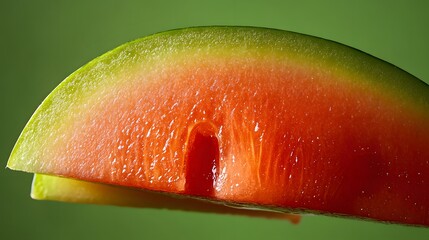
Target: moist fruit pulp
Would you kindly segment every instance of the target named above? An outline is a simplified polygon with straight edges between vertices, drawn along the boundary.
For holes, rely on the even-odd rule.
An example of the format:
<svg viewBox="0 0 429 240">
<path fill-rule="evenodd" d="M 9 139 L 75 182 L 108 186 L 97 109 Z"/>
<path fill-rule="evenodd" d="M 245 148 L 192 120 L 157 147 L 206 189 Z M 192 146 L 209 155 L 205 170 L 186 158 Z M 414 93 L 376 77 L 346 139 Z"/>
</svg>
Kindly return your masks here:
<svg viewBox="0 0 429 240">
<path fill-rule="evenodd" d="M 425 190 L 426 184 L 421 176 L 428 176 L 428 167 L 421 162 L 405 161 L 391 162 L 394 158 L 403 159 L 429 158 L 428 152 L 411 152 L 410 148 L 418 146 L 422 150 L 429 134 L 428 130 L 414 125 L 413 116 L 418 114 L 403 108 L 401 104 L 363 87 L 347 87 L 347 80 L 321 72 L 306 72 L 298 67 L 273 63 L 222 59 L 198 64 L 195 72 L 195 64 L 175 64 L 150 85 L 139 84 L 139 80 L 129 86 L 113 88 L 110 92 L 106 91 L 85 109 L 80 108 L 66 122 L 74 124 L 63 135 L 69 141 L 57 147 L 50 158 L 56 160 L 44 173 L 55 174 L 80 179 L 169 192 L 192 194 L 230 201 L 294 208 L 309 208 L 322 211 L 328 209 L 337 213 L 350 212 L 363 216 L 385 211 L 378 207 L 388 201 L 395 202 L 395 198 L 409 198 L 408 206 L 401 201 L 388 211 L 412 211 L 419 212 L 427 197 L 415 193 Z M 199 165 L 190 167 L 194 154 L 199 155 L 188 144 L 206 148 L 210 156 Z M 196 125 L 201 133 L 196 136 L 193 143 L 188 137 Z M 58 168 L 63 162 L 68 162 L 68 168 Z M 363 93 L 371 96 L 362 100 Z M 411 190 L 406 188 L 408 184 L 415 187 Z M 191 167 L 194 174 L 188 174 Z"/>
</svg>

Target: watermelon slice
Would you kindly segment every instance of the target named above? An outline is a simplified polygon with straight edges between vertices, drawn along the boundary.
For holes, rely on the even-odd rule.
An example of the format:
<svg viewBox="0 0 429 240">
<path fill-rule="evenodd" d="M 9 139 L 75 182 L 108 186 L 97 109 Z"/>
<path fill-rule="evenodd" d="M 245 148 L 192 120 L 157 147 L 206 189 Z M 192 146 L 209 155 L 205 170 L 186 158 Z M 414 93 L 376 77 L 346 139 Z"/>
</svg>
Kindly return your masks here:
<svg viewBox="0 0 429 240">
<path fill-rule="evenodd" d="M 203 27 L 177 30 L 157 34 L 128 43 L 95 59 L 69 76 L 50 94 L 33 115 L 18 140 L 7 165 L 11 169 L 57 177 L 35 177 L 33 196 L 38 192 L 55 200 L 91 202 L 90 198 L 73 197 L 73 183 L 61 181 L 58 177 L 75 179 L 82 183 L 107 184 L 121 187 L 147 190 L 231 205 L 288 212 L 307 212 L 351 216 L 389 222 L 429 226 L 429 86 L 415 77 L 388 63 L 349 47 L 319 38 L 278 30 L 242 27 Z M 131 205 L 140 198 L 131 194 L 119 204 Z M 60 183 L 54 188 L 47 188 L 41 192 L 36 186 L 48 186 L 50 181 Z M 109 191 L 112 201 L 104 200 L 105 204 L 115 204 L 115 190 Z M 84 190 L 93 186 L 82 184 Z"/>
<path fill-rule="evenodd" d="M 279 211 L 274 211 L 266 209 L 264 211 L 259 208 L 252 208 L 242 205 L 235 205 L 224 202 L 209 201 L 196 198 L 191 198 L 180 195 L 175 195 L 157 192 L 116 186 L 90 182 L 79 180 L 39 174 L 35 174 L 31 194 L 31 198 L 39 200 L 49 200 L 69 202 L 122 206 L 130 207 L 163 209 L 200 212 L 221 214 L 238 215 L 253 217 L 257 217 L 288 220 L 293 223 L 299 223 L 300 219 L 300 215 L 286 213 Z"/>
</svg>

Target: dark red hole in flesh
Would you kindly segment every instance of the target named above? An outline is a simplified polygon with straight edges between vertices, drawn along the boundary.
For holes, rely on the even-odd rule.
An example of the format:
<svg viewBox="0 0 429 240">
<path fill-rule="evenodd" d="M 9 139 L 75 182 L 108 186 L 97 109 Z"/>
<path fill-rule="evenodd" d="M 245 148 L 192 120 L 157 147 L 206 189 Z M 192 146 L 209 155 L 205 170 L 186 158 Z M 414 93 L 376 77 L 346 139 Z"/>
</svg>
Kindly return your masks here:
<svg viewBox="0 0 429 240">
<path fill-rule="evenodd" d="M 219 146 L 217 138 L 215 135 L 207 131 L 201 131 L 197 128 L 193 130 L 190 136 L 187 152 L 186 173 L 186 179 L 185 190 L 187 194 L 199 196 L 204 196 L 208 197 L 213 196 L 214 190 L 214 184 L 217 176 L 217 168 L 219 161 Z"/>
</svg>

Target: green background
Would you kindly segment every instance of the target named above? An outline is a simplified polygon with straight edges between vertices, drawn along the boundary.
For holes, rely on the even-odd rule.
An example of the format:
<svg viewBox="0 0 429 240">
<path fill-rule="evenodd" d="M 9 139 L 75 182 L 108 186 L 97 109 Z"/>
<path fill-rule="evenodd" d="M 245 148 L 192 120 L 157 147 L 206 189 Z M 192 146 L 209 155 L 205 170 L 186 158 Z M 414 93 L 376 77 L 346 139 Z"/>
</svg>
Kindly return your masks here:
<svg viewBox="0 0 429 240">
<path fill-rule="evenodd" d="M 5 166 L 9 154 L 24 125 L 38 105 L 57 84 L 76 69 L 93 58 L 123 43 L 152 33 L 175 28 L 202 25 L 246 25 L 270 27 L 300 32 L 331 39 L 357 48 L 395 64 L 423 80 L 429 83 L 429 5 L 420 1 L 231 1 L 107 1 L 0 1 L 1 58 L 0 71 L 1 106 L 0 165 Z M 0 239 L 189 239 L 413 239 L 429 239 L 429 229 L 319 216 L 305 216 L 300 225 L 293 225 L 283 221 L 160 210 L 137 209 L 34 201 L 29 198 L 31 175 L 0 168 Z"/>
</svg>

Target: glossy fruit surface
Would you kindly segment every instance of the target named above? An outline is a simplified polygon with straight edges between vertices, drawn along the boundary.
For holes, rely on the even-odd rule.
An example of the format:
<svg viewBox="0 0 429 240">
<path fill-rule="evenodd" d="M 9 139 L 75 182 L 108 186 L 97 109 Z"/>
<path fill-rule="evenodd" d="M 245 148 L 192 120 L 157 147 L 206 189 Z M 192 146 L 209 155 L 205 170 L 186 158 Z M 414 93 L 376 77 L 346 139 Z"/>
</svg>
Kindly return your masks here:
<svg viewBox="0 0 429 240">
<path fill-rule="evenodd" d="M 8 167 L 19 170 L 111 184 L 206 198 L 216 200 L 283 210 L 299 210 L 361 217 L 412 224 L 429 225 L 429 89 L 428 85 L 392 65 L 353 49 L 330 41 L 289 32 L 267 29 L 232 27 L 208 27 L 172 31 L 155 35 L 126 44 L 94 60 L 67 78 L 43 103 L 27 125 L 12 154 Z"/>
</svg>

